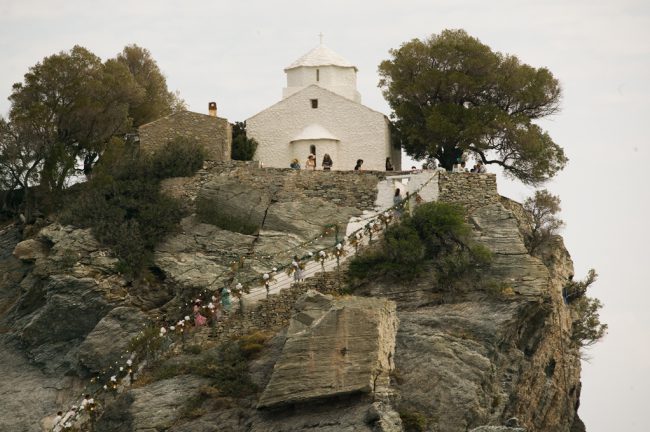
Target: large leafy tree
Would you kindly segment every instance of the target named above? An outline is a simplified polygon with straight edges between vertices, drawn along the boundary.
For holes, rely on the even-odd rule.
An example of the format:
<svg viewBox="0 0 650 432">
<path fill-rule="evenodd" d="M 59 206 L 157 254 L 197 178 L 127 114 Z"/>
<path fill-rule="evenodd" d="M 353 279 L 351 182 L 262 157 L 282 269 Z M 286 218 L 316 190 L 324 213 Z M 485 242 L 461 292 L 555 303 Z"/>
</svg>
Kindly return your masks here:
<svg viewBox="0 0 650 432">
<path fill-rule="evenodd" d="M 185 103 L 177 93 L 168 90 L 166 79 L 148 50 L 133 44 L 125 47 L 122 52 L 117 55 L 117 60 L 128 68 L 138 85 L 142 87 L 145 93 L 144 97 L 137 103 L 133 104 L 129 107 L 129 114 L 133 121 L 133 128 L 180 110 L 185 109 Z"/>
<path fill-rule="evenodd" d="M 18 141 L 29 148 L 38 150 L 37 158 L 43 160 L 39 166 L 40 186 L 51 192 L 61 190 L 67 178 L 74 173 L 78 160 L 84 160 L 84 171 L 88 172 L 112 136 L 126 131 L 130 127 L 131 121 L 128 115 L 130 105 L 142 99 L 143 92 L 125 66 L 115 60 L 109 60 L 104 63 L 96 56 L 83 47 L 75 46 L 72 50 L 47 57 L 28 70 L 24 77 L 24 82 L 14 84 L 12 93 L 9 98 L 12 104 L 9 117 L 12 128 L 19 136 Z"/>
<path fill-rule="evenodd" d="M 448 170 L 465 153 L 470 153 L 485 163 L 501 165 L 509 174 L 528 184 L 542 183 L 564 167 L 567 161 L 563 151 L 534 121 L 559 112 L 561 89 L 558 81 L 547 68 L 536 68 L 521 63 L 517 57 L 496 52 L 462 30 L 446 30 L 425 40 L 414 39 L 391 51 L 392 58 L 384 61 L 379 66 L 380 86 L 393 112 L 395 135 L 407 153 L 417 159 L 435 157 Z"/>
</svg>

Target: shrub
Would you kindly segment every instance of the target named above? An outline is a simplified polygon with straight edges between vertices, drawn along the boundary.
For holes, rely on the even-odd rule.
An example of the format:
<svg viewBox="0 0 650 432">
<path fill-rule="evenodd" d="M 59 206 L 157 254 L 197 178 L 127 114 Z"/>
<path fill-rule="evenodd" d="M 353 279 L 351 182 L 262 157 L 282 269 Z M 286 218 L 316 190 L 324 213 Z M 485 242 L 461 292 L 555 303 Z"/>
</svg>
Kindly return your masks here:
<svg viewBox="0 0 650 432">
<path fill-rule="evenodd" d="M 532 254 L 541 246 L 548 243 L 549 241 L 565 223 L 554 215 L 561 210 L 560 204 L 561 202 L 559 197 L 552 194 L 546 190 L 535 191 L 535 195 L 526 199 L 523 205 L 524 209 L 528 211 L 532 219 L 531 232 L 525 237 L 525 241 L 528 251 Z"/>
<path fill-rule="evenodd" d="M 425 432 L 427 425 L 427 418 L 420 412 L 413 409 L 405 408 L 401 408 L 398 412 L 400 417 L 402 421 L 402 425 L 405 432 Z"/>
<path fill-rule="evenodd" d="M 608 325 L 600 322 L 599 311 L 603 306 L 598 298 L 583 297 L 574 303 L 574 309 L 576 317 L 572 324 L 572 331 L 571 338 L 575 345 L 579 347 L 587 347 L 594 344 L 604 337 L 607 331 Z"/>
<path fill-rule="evenodd" d="M 600 321 L 599 311 L 603 307 L 599 299 L 589 297 L 585 295 L 588 288 L 597 279 L 597 275 L 594 269 L 590 269 L 587 278 L 583 281 L 571 281 L 565 286 L 564 290 L 565 300 L 571 305 L 574 318 L 572 324 L 572 330 L 571 339 L 574 344 L 581 348 L 593 345 L 605 336 L 608 326 Z"/>
<path fill-rule="evenodd" d="M 231 158 L 234 160 L 248 161 L 252 160 L 255 154 L 258 144 L 255 139 L 248 139 L 246 131 L 246 122 L 234 122 L 232 130 L 232 147 Z"/>
<path fill-rule="evenodd" d="M 160 179 L 175 177 L 183 177 L 192 176 L 196 171 L 202 167 L 205 159 L 205 150 L 195 139 L 179 136 L 172 140 L 168 141 L 163 147 L 154 153 L 151 162 L 153 173 Z"/>
<path fill-rule="evenodd" d="M 158 243 L 176 228 L 182 216 L 181 206 L 178 201 L 161 193 L 159 180 L 167 176 L 178 175 L 189 175 L 202 164 L 198 148 L 182 140 L 171 141 L 158 153 L 149 158 L 138 154 L 138 152 L 118 140 L 113 142 L 99 164 L 92 179 L 78 189 L 77 193 L 62 215 L 63 222 L 84 228 L 91 228 L 98 241 L 111 248 L 120 261 L 118 268 L 123 273 L 133 276 L 138 275 L 143 268 L 151 263 L 153 250 Z"/>
<path fill-rule="evenodd" d="M 471 230 L 465 222 L 463 208 L 445 203 L 432 202 L 420 205 L 416 208 L 412 217 L 405 216 L 398 225 L 392 226 L 387 229 L 378 249 L 356 257 L 351 260 L 348 273 L 353 279 L 366 279 L 380 276 L 403 280 L 409 280 L 418 276 L 425 269 L 427 261 L 431 263 L 441 285 L 448 287 L 464 278 L 476 275 L 477 271 L 487 266 L 491 260 L 491 252 L 484 246 L 472 243 L 469 238 Z"/>
</svg>

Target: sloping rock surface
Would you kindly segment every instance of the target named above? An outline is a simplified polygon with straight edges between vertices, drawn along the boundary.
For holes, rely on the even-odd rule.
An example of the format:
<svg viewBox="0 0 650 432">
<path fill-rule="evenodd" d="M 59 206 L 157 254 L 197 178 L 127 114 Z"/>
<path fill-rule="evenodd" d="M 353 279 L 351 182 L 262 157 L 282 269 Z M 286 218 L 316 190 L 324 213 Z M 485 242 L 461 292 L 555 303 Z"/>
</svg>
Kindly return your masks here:
<svg viewBox="0 0 650 432">
<path fill-rule="evenodd" d="M 350 297 L 339 299 L 311 291 L 300 299 L 297 305 L 298 312 L 291 320 L 282 354 L 274 369 L 272 376 L 259 401 L 260 408 L 356 393 L 384 392 L 388 384 L 388 375 L 393 367 L 394 338 L 397 327 L 396 309 L 393 302 L 381 299 Z"/>
</svg>

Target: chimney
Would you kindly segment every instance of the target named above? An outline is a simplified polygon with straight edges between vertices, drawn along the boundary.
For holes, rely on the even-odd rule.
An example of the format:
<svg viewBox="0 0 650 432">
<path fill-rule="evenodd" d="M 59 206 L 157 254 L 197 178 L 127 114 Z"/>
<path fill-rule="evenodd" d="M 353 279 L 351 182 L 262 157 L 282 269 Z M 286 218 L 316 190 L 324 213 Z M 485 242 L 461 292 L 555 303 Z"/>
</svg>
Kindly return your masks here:
<svg viewBox="0 0 650 432">
<path fill-rule="evenodd" d="M 216 102 L 209 102 L 209 115 L 213 117 L 217 117 L 217 107 Z"/>
</svg>

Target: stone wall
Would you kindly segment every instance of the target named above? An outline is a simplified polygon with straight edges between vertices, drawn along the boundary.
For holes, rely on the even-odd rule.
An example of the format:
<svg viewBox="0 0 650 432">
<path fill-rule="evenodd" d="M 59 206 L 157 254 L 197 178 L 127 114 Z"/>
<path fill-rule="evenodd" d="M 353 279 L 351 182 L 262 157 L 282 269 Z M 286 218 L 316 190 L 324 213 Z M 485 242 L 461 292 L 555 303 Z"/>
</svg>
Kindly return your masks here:
<svg viewBox="0 0 650 432">
<path fill-rule="evenodd" d="M 439 177 L 439 201 L 459 204 L 466 208 L 469 213 L 480 207 L 499 202 L 499 195 L 497 191 L 496 174 L 458 173 L 440 172 Z"/>
<path fill-rule="evenodd" d="M 168 179 L 163 182 L 163 190 L 187 203 L 193 203 L 200 190 L 213 179 L 226 177 L 231 180 L 254 190 L 270 191 L 276 200 L 282 202 L 298 201 L 302 198 L 321 198 L 336 205 L 357 208 L 361 210 L 373 210 L 377 196 L 377 184 L 386 178 L 386 172 L 368 171 L 335 171 L 329 172 L 271 168 L 260 168 L 256 162 L 242 162 L 238 161 L 216 162 L 208 161 L 194 177 Z"/>
<path fill-rule="evenodd" d="M 230 160 L 231 156 L 232 135 L 231 124 L 225 119 L 188 111 L 182 111 L 159 119 L 139 127 L 140 147 L 147 152 L 152 152 L 164 145 L 168 141 L 180 136 L 196 139 L 206 150 L 208 160 L 225 161 Z"/>
</svg>

